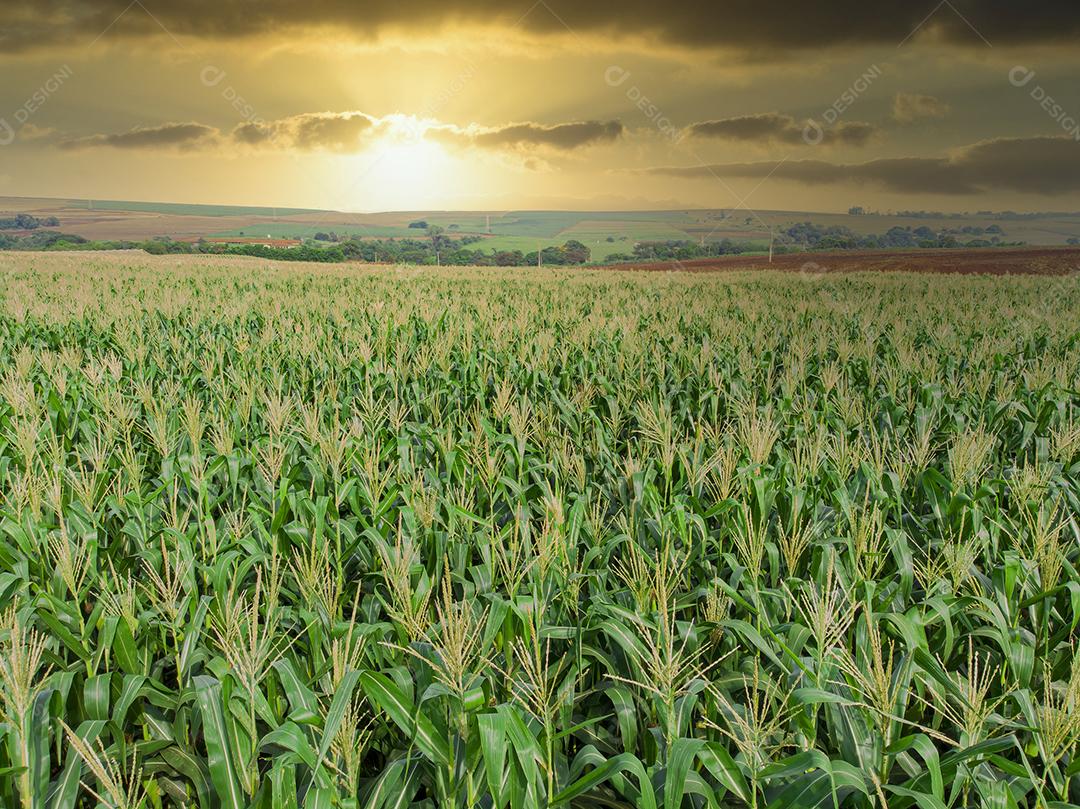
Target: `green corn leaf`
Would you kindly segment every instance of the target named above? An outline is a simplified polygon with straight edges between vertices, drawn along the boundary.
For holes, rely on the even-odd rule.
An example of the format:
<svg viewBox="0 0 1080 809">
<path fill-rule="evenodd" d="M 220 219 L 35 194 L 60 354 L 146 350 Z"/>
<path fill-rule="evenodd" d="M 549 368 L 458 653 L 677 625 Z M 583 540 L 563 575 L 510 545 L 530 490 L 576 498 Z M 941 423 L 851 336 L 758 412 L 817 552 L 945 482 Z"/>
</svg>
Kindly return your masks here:
<svg viewBox="0 0 1080 809">
<path fill-rule="evenodd" d="M 601 784 L 609 780 L 615 775 L 623 773 L 630 773 L 636 778 L 639 791 L 639 805 L 644 809 L 656 809 L 655 795 L 648 775 L 642 763 L 633 755 L 624 753 L 610 759 L 604 764 L 595 768 L 555 795 L 551 803 L 556 806 L 568 804 L 576 798 L 587 794 Z"/>
<path fill-rule="evenodd" d="M 234 761 L 233 740 L 227 727 L 222 703 L 221 684 L 216 679 L 205 676 L 197 676 L 194 681 L 208 756 L 208 767 L 215 792 L 224 809 L 245 809 L 246 805 L 242 797 Z"/>
<path fill-rule="evenodd" d="M 363 672 L 359 678 L 360 684 L 373 704 L 378 705 L 418 747 L 423 753 L 441 766 L 447 766 L 450 760 L 450 750 L 444 734 L 440 736 L 431 720 L 420 711 L 389 679 L 375 672 Z"/>
<path fill-rule="evenodd" d="M 83 772 L 83 760 L 70 745 L 67 749 L 65 765 L 59 776 L 50 788 L 47 806 L 51 809 L 74 809 Z M 106 721 L 88 721 L 81 722 L 73 732 L 90 746 L 98 739 L 105 728 Z"/>
</svg>

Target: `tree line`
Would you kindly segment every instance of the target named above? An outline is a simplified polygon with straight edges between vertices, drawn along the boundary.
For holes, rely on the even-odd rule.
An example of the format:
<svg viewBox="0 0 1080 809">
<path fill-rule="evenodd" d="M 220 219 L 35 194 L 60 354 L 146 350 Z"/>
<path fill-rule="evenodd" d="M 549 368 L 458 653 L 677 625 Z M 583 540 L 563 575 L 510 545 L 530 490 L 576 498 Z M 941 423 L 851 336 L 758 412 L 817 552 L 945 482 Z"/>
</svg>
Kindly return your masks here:
<svg viewBox="0 0 1080 809">
<path fill-rule="evenodd" d="M 53 230 L 38 230 L 22 235 L 0 232 L 0 250 L 142 250 L 155 255 L 172 254 L 243 255 L 276 260 L 336 263 L 351 261 L 386 264 L 465 266 L 570 266 L 590 263 L 592 256 L 589 247 L 573 238 L 560 246 L 549 246 L 537 251 L 471 249 L 471 245 L 484 241 L 479 237 L 448 238 L 439 228 L 429 228 L 427 239 L 318 239 L 287 248 L 253 243 L 183 242 L 160 236 L 146 241 L 119 240 L 101 241 Z M 806 221 L 777 232 L 773 248 L 776 253 L 861 249 L 901 249 L 1018 246 L 1024 242 L 1002 242 L 999 228 L 989 227 L 981 234 L 992 238 L 975 238 L 961 243 L 956 235 L 974 236 L 975 229 L 933 231 L 927 227 L 894 227 L 882 234 L 860 235 L 843 226 L 821 226 Z M 632 252 L 607 255 L 605 263 L 644 261 L 682 261 L 762 251 L 761 243 L 737 242 L 727 238 L 703 244 L 687 240 L 647 241 L 634 244 Z"/>
<path fill-rule="evenodd" d="M 477 239 L 451 239 L 437 235 L 431 239 L 389 239 L 304 242 L 290 248 L 251 243 L 183 242 L 160 236 L 146 241 L 120 240 L 91 240 L 81 236 L 53 231 L 42 231 L 21 236 L 0 233 L 0 250 L 141 250 L 154 255 L 173 254 L 243 255 L 278 260 L 335 263 L 350 261 L 391 264 L 467 266 L 497 266 L 578 265 L 590 262 L 591 250 L 578 240 L 569 240 L 562 245 L 543 248 L 539 256 L 536 251 L 525 253 L 519 250 L 486 252 L 465 247 Z"/>
<path fill-rule="evenodd" d="M 59 220 L 54 216 L 39 218 L 29 214 L 21 213 L 10 217 L 0 217 L 0 230 L 33 230 L 42 227 L 55 227 L 59 226 Z"/>
</svg>

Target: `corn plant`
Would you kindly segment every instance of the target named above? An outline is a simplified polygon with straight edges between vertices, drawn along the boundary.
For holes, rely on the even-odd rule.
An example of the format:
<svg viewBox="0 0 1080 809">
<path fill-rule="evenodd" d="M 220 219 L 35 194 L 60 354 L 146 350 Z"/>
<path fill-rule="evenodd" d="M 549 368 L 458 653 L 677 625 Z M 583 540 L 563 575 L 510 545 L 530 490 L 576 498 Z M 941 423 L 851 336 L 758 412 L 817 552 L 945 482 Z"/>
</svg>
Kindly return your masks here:
<svg viewBox="0 0 1080 809">
<path fill-rule="evenodd" d="M 347 266 L 299 268 L 252 260 L 7 253 L 0 264 L 0 804 L 21 809 L 525 807 L 1025 807 L 1080 805 L 1080 527 L 1080 287 L 1075 278 L 838 274 L 814 282 L 781 274 L 667 275 L 453 269 L 426 274 Z"/>
</svg>

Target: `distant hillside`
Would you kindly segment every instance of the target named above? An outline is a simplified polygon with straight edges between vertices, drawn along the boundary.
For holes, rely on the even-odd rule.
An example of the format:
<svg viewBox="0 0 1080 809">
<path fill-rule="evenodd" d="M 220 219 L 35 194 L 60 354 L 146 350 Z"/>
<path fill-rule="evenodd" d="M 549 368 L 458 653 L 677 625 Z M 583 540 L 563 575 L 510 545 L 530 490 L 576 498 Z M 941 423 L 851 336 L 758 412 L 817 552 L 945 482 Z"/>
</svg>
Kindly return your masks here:
<svg viewBox="0 0 1080 809">
<path fill-rule="evenodd" d="M 588 247 L 594 260 L 633 254 L 638 243 L 691 243 L 702 246 L 726 240 L 765 250 L 770 243 L 804 248 L 798 239 L 808 228 L 833 231 L 841 242 L 884 236 L 896 228 L 919 234 L 916 239 L 977 245 L 984 243 L 1022 243 L 1034 246 L 1064 245 L 1080 241 L 1080 213 L 1017 214 L 1012 212 L 957 214 L 918 211 L 889 213 L 864 212 L 859 207 L 846 214 L 790 211 L 754 211 L 739 209 L 636 211 L 441 211 L 354 213 L 298 208 L 97 200 L 0 198 L 0 219 L 22 213 L 42 219 L 56 217 L 61 231 L 94 240 L 141 240 L 163 237 L 187 240 L 214 238 L 303 240 L 324 237 L 331 241 L 423 238 L 424 229 L 410 226 L 420 224 L 442 228 L 448 238 L 471 237 L 471 248 L 487 252 L 516 251 L 527 253 L 577 240 Z"/>
</svg>

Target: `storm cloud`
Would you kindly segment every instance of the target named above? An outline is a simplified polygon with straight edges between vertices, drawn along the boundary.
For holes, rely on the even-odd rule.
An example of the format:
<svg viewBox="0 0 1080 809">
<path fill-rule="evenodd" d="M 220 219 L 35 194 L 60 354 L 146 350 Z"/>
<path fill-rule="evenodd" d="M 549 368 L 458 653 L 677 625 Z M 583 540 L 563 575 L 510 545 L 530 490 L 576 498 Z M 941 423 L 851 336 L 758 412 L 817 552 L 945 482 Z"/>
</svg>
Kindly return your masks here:
<svg viewBox="0 0 1080 809">
<path fill-rule="evenodd" d="M 1034 4 L 1006 3 L 995 0 L 958 0 L 938 6 L 928 18 L 928 5 L 907 3 L 876 4 L 855 0 L 794 4 L 781 0 L 674 0 L 665 4 L 638 0 L 547 0 L 543 3 L 473 0 L 451 3 L 433 0 L 310 0 L 301 4 L 287 0 L 188 0 L 184 3 L 146 0 L 8 0 L 0 8 L 0 52 L 15 52 L 52 44 L 75 45 L 81 37 L 89 42 L 105 32 L 111 37 L 158 37 L 236 39 L 261 35 L 281 36 L 303 30 L 338 31 L 358 41 L 373 40 L 384 34 L 437 32 L 452 26 L 502 27 L 536 35 L 597 35 L 613 41 L 631 38 L 657 40 L 676 47 L 753 49 L 759 58 L 781 58 L 785 49 L 807 49 L 874 44 L 895 45 L 922 34 L 960 47 L 1016 44 L 1067 43 L 1080 32 L 1080 5 L 1070 0 L 1048 0 Z"/>
</svg>

